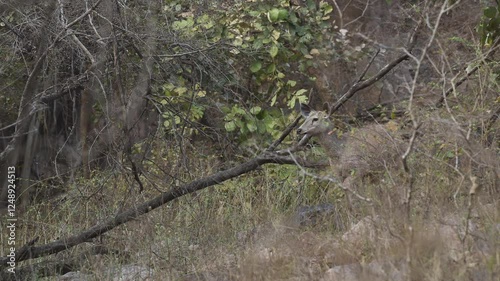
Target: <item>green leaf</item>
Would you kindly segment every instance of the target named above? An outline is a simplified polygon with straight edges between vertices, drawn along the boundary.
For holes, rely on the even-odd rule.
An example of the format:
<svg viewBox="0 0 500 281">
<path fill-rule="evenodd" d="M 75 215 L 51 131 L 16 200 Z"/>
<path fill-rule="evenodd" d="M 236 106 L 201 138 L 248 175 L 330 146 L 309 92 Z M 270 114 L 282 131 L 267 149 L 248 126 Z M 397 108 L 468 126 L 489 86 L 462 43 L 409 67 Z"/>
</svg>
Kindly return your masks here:
<svg viewBox="0 0 500 281">
<path fill-rule="evenodd" d="M 175 92 L 180 95 L 181 95 L 187 92 L 187 88 L 185 87 L 177 87 L 179 88 L 175 88 L 174 92 Z"/>
<path fill-rule="evenodd" d="M 263 120 L 264 123 L 268 129 L 268 131 L 271 131 L 274 127 L 276 123 L 276 119 L 270 116 L 266 116 Z"/>
<path fill-rule="evenodd" d="M 307 103 L 308 99 L 308 97 L 304 95 L 300 95 L 302 96 L 297 96 L 297 101 L 298 99 L 299 103 Z"/>
<path fill-rule="evenodd" d="M 308 55 L 309 54 L 309 50 L 308 49 L 304 44 L 300 43 L 295 47 L 304 55 Z"/>
<path fill-rule="evenodd" d="M 272 99 L 271 102 L 271 104 L 269 105 L 274 106 L 276 104 L 277 98 L 277 94 L 275 94 Z"/>
<path fill-rule="evenodd" d="M 257 123 L 258 130 L 257 130 L 259 134 L 263 134 L 266 133 L 267 129 L 267 128 L 266 124 L 265 124 L 261 122 Z"/>
<path fill-rule="evenodd" d="M 455 157 L 455 154 L 451 151 L 447 151 L 445 155 L 445 157 L 450 159 Z"/>
<path fill-rule="evenodd" d="M 274 41 L 277 41 L 280 37 L 281 33 L 279 31 L 275 30 L 273 30 L 272 33 L 272 39 L 273 37 Z"/>
<path fill-rule="evenodd" d="M 192 115 L 194 119 L 194 120 L 198 120 L 202 118 L 204 113 L 204 109 L 203 107 L 194 105 L 191 109 Z"/>
<path fill-rule="evenodd" d="M 298 21 L 299 20 L 295 13 L 292 11 L 289 15 L 289 20 L 291 23 L 296 24 Z"/>
<path fill-rule="evenodd" d="M 275 8 L 274 8 L 270 10 L 267 15 L 269 21 L 273 23 L 277 21 L 278 21 L 279 17 L 279 13 L 280 13 L 279 9 Z"/>
<path fill-rule="evenodd" d="M 276 66 L 273 62 L 272 64 L 270 64 L 266 70 L 266 72 L 270 74 L 275 72 L 276 68 Z"/>
<path fill-rule="evenodd" d="M 497 10 L 493 7 L 488 7 L 484 9 L 484 16 L 488 18 L 494 18 L 496 16 Z"/>
<path fill-rule="evenodd" d="M 263 42 L 262 39 L 259 38 L 259 39 L 254 40 L 253 44 L 253 48 L 255 49 L 259 49 L 263 46 Z"/>
<path fill-rule="evenodd" d="M 263 31 L 263 27 L 261 23 L 258 22 L 254 22 L 256 23 L 253 23 L 253 25 L 255 29 L 255 30 L 259 31 Z"/>
<path fill-rule="evenodd" d="M 233 42 L 233 45 L 236 46 L 241 46 L 243 42 L 243 39 L 241 37 L 237 37 Z"/>
<path fill-rule="evenodd" d="M 332 12 L 333 11 L 333 7 L 330 5 L 325 5 L 323 8 L 323 14 L 326 15 Z"/>
<path fill-rule="evenodd" d="M 252 107 L 250 110 L 251 113 L 255 115 L 256 115 L 261 112 L 262 108 L 259 106 L 254 106 L 256 107 Z"/>
<path fill-rule="evenodd" d="M 235 114 L 244 115 L 245 115 L 246 112 L 241 108 L 237 106 L 235 106 L 233 107 L 233 111 Z"/>
<path fill-rule="evenodd" d="M 259 17 L 261 13 L 260 11 L 254 11 L 252 10 L 248 12 L 249 15 L 253 17 Z"/>
<path fill-rule="evenodd" d="M 212 22 L 208 22 L 204 24 L 201 25 L 206 29 L 207 29 L 207 30 L 212 28 L 213 26 L 214 28 L 214 23 Z"/>
<path fill-rule="evenodd" d="M 295 86 L 297 82 L 293 80 L 288 80 L 287 83 L 287 85 L 291 86 L 289 87 L 294 87 Z"/>
<path fill-rule="evenodd" d="M 278 53 L 278 46 L 276 45 L 272 45 L 269 51 L 270 54 L 273 59 Z"/>
<path fill-rule="evenodd" d="M 230 121 L 230 122 L 225 123 L 225 127 L 226 131 L 231 132 L 235 130 L 236 128 L 236 123 L 235 125 L 234 121 Z"/>
<path fill-rule="evenodd" d="M 163 86 L 165 90 L 172 91 L 175 87 L 176 86 L 171 83 L 168 83 Z"/>
<path fill-rule="evenodd" d="M 252 122 L 247 123 L 247 127 L 250 132 L 254 132 L 257 131 L 258 128 L 257 127 L 255 123 L 256 122 L 250 121 Z"/>
<path fill-rule="evenodd" d="M 301 90 L 297 90 L 294 95 L 298 96 L 302 95 L 308 91 L 305 89 L 299 89 Z"/>
<path fill-rule="evenodd" d="M 260 61 L 256 61 L 252 63 L 250 67 L 250 71 L 253 73 L 255 73 L 259 71 L 262 67 L 262 63 Z"/>
<path fill-rule="evenodd" d="M 279 9 L 278 18 L 278 20 L 283 21 L 281 20 L 286 20 L 288 17 L 288 11 L 285 9 Z"/>
</svg>

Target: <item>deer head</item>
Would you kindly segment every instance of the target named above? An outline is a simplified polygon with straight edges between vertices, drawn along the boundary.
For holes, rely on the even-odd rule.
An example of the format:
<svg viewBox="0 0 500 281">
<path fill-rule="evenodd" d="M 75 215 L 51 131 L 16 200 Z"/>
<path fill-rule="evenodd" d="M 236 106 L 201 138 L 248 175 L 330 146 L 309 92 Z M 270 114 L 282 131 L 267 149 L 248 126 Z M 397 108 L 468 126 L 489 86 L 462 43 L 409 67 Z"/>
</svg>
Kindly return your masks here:
<svg viewBox="0 0 500 281">
<path fill-rule="evenodd" d="M 312 110 L 309 106 L 305 104 L 301 104 L 300 107 L 301 113 L 305 120 L 301 126 L 297 129 L 297 133 L 303 135 L 313 136 L 317 136 L 322 134 L 326 134 L 332 130 L 333 126 L 329 118 L 329 114 L 324 111 L 318 111 Z"/>
</svg>

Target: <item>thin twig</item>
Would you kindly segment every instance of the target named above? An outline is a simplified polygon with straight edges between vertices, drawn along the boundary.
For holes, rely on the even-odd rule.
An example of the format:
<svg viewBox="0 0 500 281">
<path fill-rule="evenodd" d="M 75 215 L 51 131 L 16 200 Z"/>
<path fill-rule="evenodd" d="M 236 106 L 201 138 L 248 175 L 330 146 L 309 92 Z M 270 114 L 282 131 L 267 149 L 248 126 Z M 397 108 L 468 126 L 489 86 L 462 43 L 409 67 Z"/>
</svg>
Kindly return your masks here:
<svg viewBox="0 0 500 281">
<path fill-rule="evenodd" d="M 61 40 L 67 35 L 67 31 L 70 27 L 74 25 L 90 13 L 100 4 L 102 0 L 98 0 L 93 6 L 66 26 L 66 28 L 58 33 L 51 45 L 44 50 L 35 63 L 30 73 L 24 88 L 21 100 L 21 103 L 18 115 L 18 119 L 24 118 L 25 111 L 28 104 L 24 104 L 23 100 L 27 97 L 30 89 L 35 82 L 37 78 L 38 78 L 36 74 L 40 72 L 43 63 L 48 54 L 57 43 Z M 25 131 L 28 125 L 22 122 L 16 125 L 16 136 L 13 137 L 7 146 L 0 154 L 0 162 L 3 162 L 7 157 L 13 151 L 16 144 L 19 140 L 18 136 L 22 134 L 18 131 Z M 28 113 L 27 116 L 32 116 L 33 113 Z"/>
<path fill-rule="evenodd" d="M 471 187 L 469 191 L 469 196 L 467 210 L 466 220 L 465 231 L 463 236 L 461 239 L 462 245 L 464 245 L 466 239 L 469 234 L 470 222 L 472 215 L 472 210 L 474 206 L 474 199 L 478 192 L 480 188 L 480 186 L 477 182 L 477 177 L 473 176 L 470 176 L 471 183 Z M 465 260 L 465 256 L 464 254 L 464 258 Z"/>
<path fill-rule="evenodd" d="M 154 57 L 165 58 L 171 58 L 180 57 L 188 55 L 190 55 L 206 51 L 213 49 L 219 45 L 219 43 L 215 43 L 217 44 L 213 44 L 205 48 L 191 51 L 182 53 L 172 54 L 157 55 Z"/>
<path fill-rule="evenodd" d="M 400 63 L 410 57 L 410 53 L 415 45 L 416 41 L 416 34 L 420 25 L 420 21 L 414 28 L 408 39 L 407 44 L 407 49 L 405 49 L 405 53 L 401 55 L 378 71 L 376 74 L 366 80 L 361 81 L 361 79 L 358 79 L 358 82 L 354 83 L 342 97 L 333 105 L 328 112 L 330 115 L 337 111 L 337 110 L 355 94 L 359 91 L 370 86 L 379 80 L 383 77 L 395 67 Z"/>
<path fill-rule="evenodd" d="M 300 120 L 303 117 L 299 116 L 284 130 L 280 137 L 269 146 L 266 150 L 267 152 L 271 152 L 272 151 L 286 138 L 297 125 Z"/>
<path fill-rule="evenodd" d="M 380 48 L 378 48 L 374 55 L 372 57 L 359 77 L 359 80 L 358 78 L 357 82 L 361 82 L 366 74 L 368 70 L 373 63 L 375 59 L 378 55 L 380 52 Z"/>
<path fill-rule="evenodd" d="M 383 77 L 396 66 L 400 63 L 405 60 L 409 57 L 407 54 L 403 54 L 385 66 L 381 69 L 380 69 L 378 73 L 368 79 L 363 81 L 357 82 L 353 85 L 351 87 L 333 106 L 329 111 L 329 114 L 333 114 L 335 112 L 353 96 L 359 91 L 368 87 L 372 85 Z"/>
<path fill-rule="evenodd" d="M 451 93 L 456 91 L 456 88 L 466 81 L 471 75 L 478 71 L 480 67 L 484 64 L 485 61 L 489 58 L 497 51 L 500 46 L 500 38 L 493 46 L 493 47 L 488 50 L 485 55 L 480 58 L 480 62 L 474 67 L 470 70 L 465 73 L 458 81 L 455 82 L 454 83 L 452 79 L 451 85 L 436 102 L 435 105 L 437 108 L 442 107 L 445 100 Z"/>
<path fill-rule="evenodd" d="M 2 17 L 0 17 L 0 22 L 2 22 L 7 28 L 8 29 L 15 34 L 15 35 L 21 39 L 23 39 L 25 38 L 23 34 L 20 33 L 12 27 L 8 21 L 7 21 Z"/>
<path fill-rule="evenodd" d="M 367 197 L 362 196 L 353 189 L 340 182 L 339 180 L 333 177 L 329 176 L 319 176 L 311 173 L 305 170 L 300 163 L 296 162 L 296 164 L 301 170 L 304 174 L 313 178 L 323 181 L 327 181 L 331 182 L 335 184 L 339 187 L 345 192 L 349 192 L 355 196 L 359 199 L 371 205 L 373 202 L 373 200 Z M 297 161 L 293 154 L 289 152 L 289 155 L 293 161 Z"/>
</svg>

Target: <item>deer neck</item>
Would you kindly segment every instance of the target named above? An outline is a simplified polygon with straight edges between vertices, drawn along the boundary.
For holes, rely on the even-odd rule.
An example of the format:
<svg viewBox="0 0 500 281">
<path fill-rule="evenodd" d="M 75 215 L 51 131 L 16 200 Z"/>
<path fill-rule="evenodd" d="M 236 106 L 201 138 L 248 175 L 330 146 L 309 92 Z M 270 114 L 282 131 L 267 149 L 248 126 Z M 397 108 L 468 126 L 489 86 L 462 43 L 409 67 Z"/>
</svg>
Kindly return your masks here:
<svg viewBox="0 0 500 281">
<path fill-rule="evenodd" d="M 318 142 L 323 148 L 327 154 L 327 156 L 331 159 L 339 158 L 340 155 L 343 147 L 342 139 L 338 137 L 337 132 L 332 130 L 322 134 L 317 137 Z"/>
</svg>

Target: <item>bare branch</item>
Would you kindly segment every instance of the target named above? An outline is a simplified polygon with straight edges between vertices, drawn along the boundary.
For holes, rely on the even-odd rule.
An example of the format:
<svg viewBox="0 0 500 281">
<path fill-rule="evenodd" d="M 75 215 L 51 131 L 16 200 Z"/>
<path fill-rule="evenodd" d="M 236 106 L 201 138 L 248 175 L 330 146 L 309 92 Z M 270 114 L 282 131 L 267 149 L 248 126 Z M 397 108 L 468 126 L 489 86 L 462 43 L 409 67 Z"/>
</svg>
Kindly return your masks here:
<svg viewBox="0 0 500 281">
<path fill-rule="evenodd" d="M 330 115 L 336 111 L 346 102 L 359 91 L 368 87 L 372 85 L 383 77 L 396 66 L 400 63 L 410 57 L 406 54 L 400 56 L 382 68 L 378 73 L 366 80 L 358 82 L 351 86 L 347 92 L 337 101 L 329 111 Z"/>
<path fill-rule="evenodd" d="M 13 33 L 18 37 L 21 39 L 23 39 L 25 38 L 23 34 L 19 33 L 15 28 L 11 26 L 9 22 L 7 21 L 2 17 L 0 17 L 0 22 L 1 22 Z"/>
<path fill-rule="evenodd" d="M 452 84 L 448 90 L 443 93 L 443 94 L 438 100 L 435 104 L 436 107 L 442 107 L 444 101 L 449 95 L 450 94 L 456 90 L 456 88 L 466 81 L 471 75 L 478 71 L 481 66 L 482 66 L 483 62 L 489 58 L 497 51 L 500 46 L 500 40 L 499 40 L 492 46 L 494 47 L 490 48 L 487 53 L 478 60 L 481 62 L 470 70 L 466 71 L 466 73 L 459 79 L 455 82 L 452 81 Z"/>
<path fill-rule="evenodd" d="M 362 81 L 362 80 L 366 74 L 368 70 L 373 63 L 375 59 L 380 52 L 380 47 L 375 53 L 369 62 L 366 66 L 364 70 L 362 72 L 357 81 L 358 82 Z"/>
<path fill-rule="evenodd" d="M 28 104 L 24 104 L 23 100 L 24 101 L 28 100 L 28 94 L 32 88 L 41 69 L 43 63 L 46 57 L 53 47 L 61 40 L 66 36 L 67 29 L 77 23 L 86 16 L 90 13 L 100 4 L 102 0 L 98 0 L 92 7 L 77 18 L 66 26 L 66 28 L 59 33 L 54 40 L 50 46 L 46 48 L 43 52 L 38 58 L 32 69 L 24 88 L 22 96 L 20 110 L 19 109 L 18 119 L 23 118 L 27 115 L 33 115 L 26 112 L 26 108 Z M 16 136 L 12 139 L 4 150 L 0 154 L 0 163 L 4 162 L 14 149 L 16 144 L 19 140 L 18 136 L 22 135 L 23 132 L 27 130 L 28 124 L 27 122 L 20 122 L 16 127 Z M 29 120 L 29 118 L 25 118 L 25 120 Z"/>
<path fill-rule="evenodd" d="M 339 15 L 339 26 L 342 30 L 343 26 L 343 15 L 342 11 L 343 12 L 338 5 L 336 0 L 332 0 L 333 3 L 335 7 L 335 9 Z"/>
<path fill-rule="evenodd" d="M 85 230 L 78 234 L 36 247 L 32 246 L 24 247 L 16 252 L 16 261 L 18 262 L 45 256 L 63 251 L 82 243 L 87 242 L 113 229 L 118 226 L 160 207 L 166 203 L 188 194 L 192 193 L 223 182 L 255 170 L 265 164 L 273 163 L 276 164 L 304 164 L 304 163 L 291 158 L 279 156 L 269 153 L 265 153 L 261 155 L 237 166 L 214 174 L 209 176 L 178 187 L 174 187 L 169 191 L 162 194 L 138 206 L 129 209 L 122 212 L 102 223 Z M 6 268 L 9 257 L 0 257 L 0 269 Z"/>
<path fill-rule="evenodd" d="M 205 48 L 200 49 L 182 53 L 172 54 L 158 55 L 154 57 L 158 57 L 163 58 L 161 57 L 169 58 L 180 57 L 188 55 L 190 55 L 206 51 L 213 49 L 220 45 L 219 43 L 215 43 Z"/>
<path fill-rule="evenodd" d="M 420 21 L 415 27 L 409 37 L 407 42 L 408 48 L 405 53 L 401 55 L 378 71 L 375 75 L 366 80 L 362 81 L 361 80 L 365 73 L 363 73 L 359 80 L 349 88 L 347 92 L 337 101 L 329 111 L 330 115 L 337 111 L 340 107 L 359 91 L 372 85 L 383 77 L 395 67 L 400 63 L 410 57 L 410 53 L 414 46 L 416 41 L 416 34 L 420 25 Z M 367 69 L 372 62 L 371 60 L 367 67 Z M 377 52 L 375 56 L 379 53 Z"/>
<path fill-rule="evenodd" d="M 369 204 L 373 204 L 373 200 L 367 197 L 365 197 L 361 195 L 356 191 L 348 186 L 342 183 L 337 179 L 333 177 L 329 176 L 320 176 L 310 173 L 304 169 L 302 165 L 300 163 L 296 162 L 296 164 L 301 170 L 304 174 L 313 178 L 324 181 L 329 181 L 335 184 L 339 187 L 345 192 L 347 193 L 347 192 L 352 194 L 359 199 Z M 295 162 L 296 160 L 292 153 L 289 153 L 290 156 Z"/>
<path fill-rule="evenodd" d="M 267 148 L 266 151 L 270 152 L 274 150 L 290 133 L 296 126 L 300 120 L 301 118 L 301 116 L 299 116 L 284 130 L 280 137 Z"/>
</svg>

